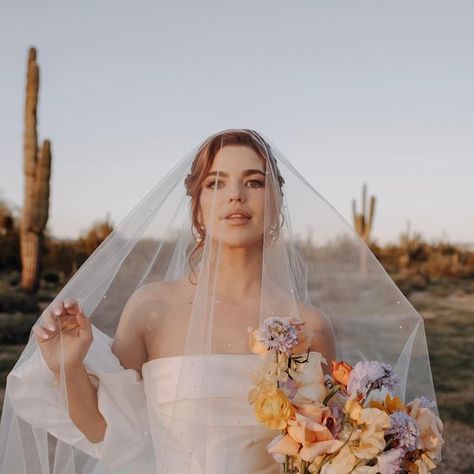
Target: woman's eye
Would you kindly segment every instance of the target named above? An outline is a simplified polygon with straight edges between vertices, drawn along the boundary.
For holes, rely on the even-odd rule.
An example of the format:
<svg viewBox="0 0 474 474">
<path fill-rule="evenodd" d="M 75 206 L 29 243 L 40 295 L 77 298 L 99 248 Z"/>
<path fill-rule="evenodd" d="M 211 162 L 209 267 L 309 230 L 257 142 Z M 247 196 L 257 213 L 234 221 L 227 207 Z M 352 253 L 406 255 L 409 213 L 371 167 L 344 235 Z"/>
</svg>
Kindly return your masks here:
<svg viewBox="0 0 474 474">
<path fill-rule="evenodd" d="M 210 181 L 206 186 L 207 188 L 212 189 L 219 188 L 222 184 L 222 182 L 217 180 L 213 180 L 215 181 Z M 217 183 L 217 187 L 216 185 Z"/>
<path fill-rule="evenodd" d="M 250 185 L 250 187 L 259 188 L 264 186 L 264 183 L 262 181 L 258 180 L 250 180 L 246 183 Z"/>
</svg>

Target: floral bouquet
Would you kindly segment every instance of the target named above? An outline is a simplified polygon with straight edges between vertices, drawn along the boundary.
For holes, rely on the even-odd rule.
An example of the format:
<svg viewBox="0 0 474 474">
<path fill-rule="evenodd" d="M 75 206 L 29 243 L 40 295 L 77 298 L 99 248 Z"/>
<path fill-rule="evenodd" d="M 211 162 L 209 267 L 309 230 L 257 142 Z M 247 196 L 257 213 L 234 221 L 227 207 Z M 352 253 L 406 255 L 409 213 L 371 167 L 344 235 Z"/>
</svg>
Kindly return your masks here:
<svg viewBox="0 0 474 474">
<path fill-rule="evenodd" d="M 263 358 L 263 366 L 254 376 L 254 386 L 249 393 L 249 403 L 255 406 L 256 419 L 271 429 L 280 431 L 267 447 L 268 451 L 281 466 L 283 474 L 306 474 L 310 473 L 329 474 L 393 474 L 398 473 L 421 474 L 430 472 L 441 459 L 442 434 L 443 424 L 431 409 L 435 405 L 424 397 L 417 398 L 405 405 L 399 397 L 392 395 L 400 380 L 388 364 L 377 361 L 361 361 L 352 366 L 344 362 L 331 361 L 331 374 L 324 375 L 321 363 L 328 364 L 319 352 L 310 351 L 311 336 L 301 330 L 305 322 L 295 318 L 271 317 L 258 329 L 249 328 L 251 350 Z"/>
</svg>

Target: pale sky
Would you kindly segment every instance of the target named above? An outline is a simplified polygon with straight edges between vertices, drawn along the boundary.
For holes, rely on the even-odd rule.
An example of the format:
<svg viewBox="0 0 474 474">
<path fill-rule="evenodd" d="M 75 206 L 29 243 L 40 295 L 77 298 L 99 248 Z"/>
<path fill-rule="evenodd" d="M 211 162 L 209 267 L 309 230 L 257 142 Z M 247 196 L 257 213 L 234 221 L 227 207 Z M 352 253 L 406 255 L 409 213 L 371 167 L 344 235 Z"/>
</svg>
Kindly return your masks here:
<svg viewBox="0 0 474 474">
<path fill-rule="evenodd" d="M 116 224 L 183 155 L 210 134 L 225 128 L 256 128 L 275 143 L 306 179 L 351 222 L 351 198 L 359 196 L 363 181 L 379 199 L 373 235 L 379 242 L 396 241 L 410 219 L 413 231 L 419 231 L 427 238 L 474 243 L 474 63 L 474 1 L 352 0 L 142 1 L 105 0 L 57 1 L 0 1 L 0 197 L 21 206 L 23 189 L 22 162 L 23 109 L 27 48 L 36 45 L 41 72 L 39 137 L 53 139 L 52 188 L 49 227 L 56 237 L 74 237 L 108 212 Z"/>
</svg>

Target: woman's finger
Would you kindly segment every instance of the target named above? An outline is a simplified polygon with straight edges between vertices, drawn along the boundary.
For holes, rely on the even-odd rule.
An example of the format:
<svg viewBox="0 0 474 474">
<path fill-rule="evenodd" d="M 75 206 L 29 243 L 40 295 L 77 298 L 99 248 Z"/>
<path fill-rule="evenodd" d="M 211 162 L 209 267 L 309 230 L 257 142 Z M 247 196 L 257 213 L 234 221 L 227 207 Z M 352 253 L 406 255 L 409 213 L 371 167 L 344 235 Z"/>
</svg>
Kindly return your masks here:
<svg viewBox="0 0 474 474">
<path fill-rule="evenodd" d="M 57 318 L 52 311 L 47 311 L 44 316 L 42 322 L 43 325 L 50 331 L 56 331 L 58 328 Z"/>
<path fill-rule="evenodd" d="M 78 301 L 72 298 L 68 298 L 64 300 L 64 307 L 65 309 L 68 314 L 75 314 L 78 310 Z"/>
<path fill-rule="evenodd" d="M 33 327 L 34 332 L 37 337 L 38 342 L 43 342 L 49 339 L 50 335 L 47 330 L 40 325 L 36 323 Z"/>
<path fill-rule="evenodd" d="M 61 331 L 62 332 L 66 331 L 72 328 L 75 328 L 79 326 L 79 325 L 76 314 L 72 315 L 65 314 L 59 318 L 58 319 L 59 326 Z"/>
<path fill-rule="evenodd" d="M 54 302 L 51 309 L 54 315 L 59 317 L 60 316 L 64 313 L 65 313 L 65 310 L 63 301 L 59 300 L 59 301 Z"/>
<path fill-rule="evenodd" d="M 91 325 L 89 317 L 79 308 L 79 310 L 77 313 L 76 318 L 78 323 L 82 328 L 89 329 Z"/>
</svg>

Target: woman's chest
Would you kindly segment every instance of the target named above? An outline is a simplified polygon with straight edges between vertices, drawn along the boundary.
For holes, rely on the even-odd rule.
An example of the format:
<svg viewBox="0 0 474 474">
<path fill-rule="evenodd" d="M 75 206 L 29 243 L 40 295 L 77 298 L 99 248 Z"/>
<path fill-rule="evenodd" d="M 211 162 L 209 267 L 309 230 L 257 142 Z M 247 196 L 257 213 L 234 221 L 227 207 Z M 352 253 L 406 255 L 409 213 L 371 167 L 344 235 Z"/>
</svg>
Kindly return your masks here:
<svg viewBox="0 0 474 474">
<path fill-rule="evenodd" d="M 181 355 L 186 352 L 192 352 L 201 353 L 205 340 L 211 340 L 211 353 L 248 353 L 248 327 L 254 328 L 258 326 L 258 308 L 254 305 L 233 305 L 222 302 L 215 302 L 212 308 L 202 309 L 191 301 L 187 301 L 173 307 L 169 307 L 167 311 L 153 317 L 147 325 L 145 334 L 146 346 L 149 359 Z"/>
</svg>

